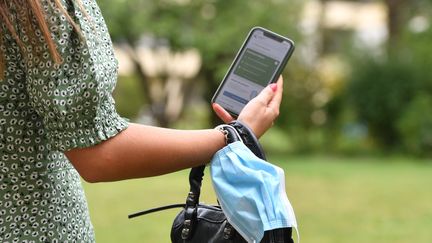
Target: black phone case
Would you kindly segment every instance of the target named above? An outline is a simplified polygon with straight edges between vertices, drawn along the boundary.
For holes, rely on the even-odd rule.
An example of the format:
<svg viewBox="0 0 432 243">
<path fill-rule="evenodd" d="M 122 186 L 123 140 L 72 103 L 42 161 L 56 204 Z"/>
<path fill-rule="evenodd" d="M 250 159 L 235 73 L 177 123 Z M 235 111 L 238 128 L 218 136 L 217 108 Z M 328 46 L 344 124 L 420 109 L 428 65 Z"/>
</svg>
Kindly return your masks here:
<svg viewBox="0 0 432 243">
<path fill-rule="evenodd" d="M 252 28 L 248 34 L 240 49 L 237 53 L 233 61 L 219 86 L 211 100 L 214 104 L 222 88 L 225 84 L 227 78 L 232 72 L 235 65 L 239 60 L 241 54 L 246 46 L 252 35 L 255 30 L 260 30 L 264 32 L 264 35 L 270 36 L 271 38 L 283 40 L 290 42 L 291 46 L 292 46 L 284 58 L 280 66 L 276 72 L 274 78 L 269 83 L 273 83 L 277 81 L 280 75 L 284 69 L 293 52 L 295 48 L 294 42 L 292 40 L 271 31 L 262 27 L 257 26 Z M 225 107 L 222 107 L 235 117 L 239 115 Z"/>
</svg>

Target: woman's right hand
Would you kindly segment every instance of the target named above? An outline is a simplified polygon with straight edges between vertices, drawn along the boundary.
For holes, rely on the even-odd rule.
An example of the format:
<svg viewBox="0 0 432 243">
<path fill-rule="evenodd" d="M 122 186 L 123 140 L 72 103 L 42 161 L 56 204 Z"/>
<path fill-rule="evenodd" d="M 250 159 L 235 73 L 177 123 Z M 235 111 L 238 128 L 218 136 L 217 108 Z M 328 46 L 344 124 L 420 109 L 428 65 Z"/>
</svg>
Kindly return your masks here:
<svg viewBox="0 0 432 243">
<path fill-rule="evenodd" d="M 261 93 L 249 102 L 243 109 L 239 115 L 238 119 L 247 125 L 254 133 L 258 138 L 262 136 L 273 124 L 274 120 L 278 117 L 279 113 L 280 104 L 282 99 L 283 85 L 283 79 L 281 75 L 277 82 L 269 85 L 261 91 Z M 216 114 L 226 123 L 233 121 L 234 119 L 226 110 L 219 105 L 213 102 L 213 108 Z"/>
</svg>

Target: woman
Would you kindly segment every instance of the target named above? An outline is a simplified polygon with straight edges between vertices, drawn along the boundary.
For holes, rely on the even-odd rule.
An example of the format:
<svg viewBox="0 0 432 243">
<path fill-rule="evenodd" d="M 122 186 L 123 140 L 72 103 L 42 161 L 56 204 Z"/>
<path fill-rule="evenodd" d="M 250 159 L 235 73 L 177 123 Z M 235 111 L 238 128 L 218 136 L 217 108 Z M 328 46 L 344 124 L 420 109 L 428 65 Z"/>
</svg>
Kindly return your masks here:
<svg viewBox="0 0 432 243">
<path fill-rule="evenodd" d="M 129 123 L 117 114 L 111 94 L 117 78 L 117 65 L 107 28 L 95 0 L 0 0 L 0 7 L 0 212 L 0 242 L 23 242 L 27 241 L 46 242 L 61 242 L 68 241 L 91 242 L 95 240 L 84 194 L 80 181 L 80 176 L 90 182 L 113 181 L 159 175 L 199 165 L 210 160 L 213 154 L 225 145 L 224 134 L 214 129 L 187 131 L 160 128 Z M 282 95 L 282 78 L 277 83 L 268 87 L 245 107 L 238 119 L 249 126 L 259 138 L 270 127 L 278 114 Z M 225 123 L 234 119 L 222 108 L 214 103 L 213 109 Z"/>
</svg>

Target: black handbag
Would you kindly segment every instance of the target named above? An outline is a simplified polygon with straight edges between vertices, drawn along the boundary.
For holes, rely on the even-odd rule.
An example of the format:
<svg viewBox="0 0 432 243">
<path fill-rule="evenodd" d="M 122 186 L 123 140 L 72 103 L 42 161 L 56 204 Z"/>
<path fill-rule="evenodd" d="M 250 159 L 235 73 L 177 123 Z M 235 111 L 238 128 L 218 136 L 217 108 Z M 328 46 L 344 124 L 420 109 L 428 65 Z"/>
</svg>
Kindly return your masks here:
<svg viewBox="0 0 432 243">
<path fill-rule="evenodd" d="M 219 205 L 205 205 L 199 203 L 202 182 L 205 166 L 203 165 L 191 169 L 189 176 L 190 191 L 188 194 L 185 204 L 175 204 L 153 209 L 130 215 L 129 218 L 135 217 L 149 213 L 177 207 L 183 207 L 174 220 L 170 235 L 172 243 L 246 243 L 247 241 L 231 226 Z M 228 143 L 242 140 L 245 145 L 260 158 L 265 159 L 265 155 L 262 148 L 257 139 L 248 127 L 237 121 L 223 128 Z M 283 228 L 266 231 L 260 243 L 293 243 L 292 236 L 292 228 Z"/>
</svg>

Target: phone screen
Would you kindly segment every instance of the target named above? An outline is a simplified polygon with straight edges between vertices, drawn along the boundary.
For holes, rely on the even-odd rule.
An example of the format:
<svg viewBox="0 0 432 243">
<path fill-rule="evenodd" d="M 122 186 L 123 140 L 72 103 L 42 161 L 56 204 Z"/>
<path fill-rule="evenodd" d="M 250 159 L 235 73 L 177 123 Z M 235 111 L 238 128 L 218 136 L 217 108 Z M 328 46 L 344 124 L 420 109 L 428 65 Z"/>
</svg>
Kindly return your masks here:
<svg viewBox="0 0 432 243">
<path fill-rule="evenodd" d="M 279 36 L 273 33 L 270 33 L 262 28 L 253 29 L 236 58 L 229 71 L 225 77 L 221 87 L 220 86 L 213 100 L 213 101 L 219 104 L 234 115 L 238 115 L 245 105 L 261 91 L 265 87 L 270 83 L 278 78 L 276 75 L 279 75 L 287 60 L 292 51 L 293 46 L 293 42 L 288 39 Z"/>
</svg>

